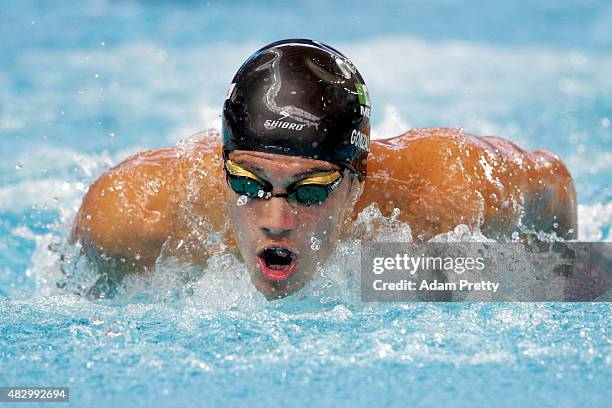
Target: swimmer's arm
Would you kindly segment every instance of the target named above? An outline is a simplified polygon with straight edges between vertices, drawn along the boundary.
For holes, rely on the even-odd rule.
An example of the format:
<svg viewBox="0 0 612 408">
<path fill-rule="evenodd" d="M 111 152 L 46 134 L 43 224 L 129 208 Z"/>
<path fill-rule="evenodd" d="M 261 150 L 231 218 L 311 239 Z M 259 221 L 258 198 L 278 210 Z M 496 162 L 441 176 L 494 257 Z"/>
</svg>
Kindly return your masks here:
<svg viewBox="0 0 612 408">
<path fill-rule="evenodd" d="M 486 136 L 479 139 L 487 144 L 490 150 L 505 157 L 510 170 L 502 179 L 508 192 L 514 185 L 519 187 L 524 200 L 524 208 L 521 221 L 522 226 L 529 231 L 538 232 L 554 233 L 564 239 L 576 239 L 578 233 L 576 192 L 573 178 L 559 157 L 545 150 L 525 151 L 506 139 L 493 136 Z M 511 176 L 521 174 L 518 178 Z"/>
<path fill-rule="evenodd" d="M 82 251 L 95 265 L 101 273 L 121 274 L 151 270 L 154 266 L 164 241 L 172 234 L 172 226 L 170 220 L 170 196 L 163 186 L 163 174 L 168 178 L 169 163 L 157 160 L 147 162 L 147 153 L 132 157 L 104 174 L 92 184 L 84 198 L 76 217 L 72 232 L 72 240 L 81 244 Z"/>
<path fill-rule="evenodd" d="M 540 150 L 529 152 L 534 158 L 536 173 L 532 178 L 531 186 L 526 197 L 531 207 L 527 211 L 524 223 L 538 231 L 553 233 L 564 239 L 577 239 L 578 234 L 577 213 L 577 202 L 575 186 L 571 175 L 559 157 L 547 151 Z"/>
<path fill-rule="evenodd" d="M 101 275 L 101 280 L 111 276 L 116 280 L 129 273 L 145 273 L 153 270 L 161 254 L 175 258 L 180 262 L 198 267 L 206 266 L 210 255 L 225 247 L 225 251 L 237 253 L 236 245 L 228 230 L 217 246 L 202 242 L 202 226 L 208 226 L 217 232 L 225 228 L 227 210 L 223 203 L 223 173 L 221 167 L 215 165 L 214 157 L 218 157 L 221 153 L 210 154 L 210 149 L 199 146 L 191 151 L 191 155 L 180 155 L 176 148 L 158 149 L 141 153 L 126 160 L 100 177 L 90 188 L 83 200 L 73 226 L 72 241 L 80 243 L 83 252 Z M 193 173 L 208 175 L 199 179 L 201 184 L 194 183 Z M 199 191 L 194 197 L 190 197 L 189 191 Z M 187 209 L 189 216 L 181 213 Z"/>
</svg>

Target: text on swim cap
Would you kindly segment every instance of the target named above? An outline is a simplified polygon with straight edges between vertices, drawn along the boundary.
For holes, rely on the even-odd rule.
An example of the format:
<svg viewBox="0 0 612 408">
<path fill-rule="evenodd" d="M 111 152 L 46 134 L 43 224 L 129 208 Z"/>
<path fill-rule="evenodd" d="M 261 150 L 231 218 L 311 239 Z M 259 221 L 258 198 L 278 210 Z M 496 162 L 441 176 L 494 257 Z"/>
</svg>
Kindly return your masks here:
<svg viewBox="0 0 612 408">
<path fill-rule="evenodd" d="M 369 135 L 355 129 L 354 129 L 351 134 L 350 143 L 364 150 L 369 151 L 370 139 Z"/>
<path fill-rule="evenodd" d="M 366 106 L 360 105 L 360 111 L 361 115 L 366 117 L 369 119 L 371 115 L 371 110 L 369 106 Z"/>
<path fill-rule="evenodd" d="M 306 124 L 300 124 L 287 122 L 276 120 L 266 120 L 264 123 L 264 127 L 267 129 L 271 129 L 278 128 L 282 129 L 295 130 L 299 131 L 302 130 L 305 125 Z"/>
</svg>

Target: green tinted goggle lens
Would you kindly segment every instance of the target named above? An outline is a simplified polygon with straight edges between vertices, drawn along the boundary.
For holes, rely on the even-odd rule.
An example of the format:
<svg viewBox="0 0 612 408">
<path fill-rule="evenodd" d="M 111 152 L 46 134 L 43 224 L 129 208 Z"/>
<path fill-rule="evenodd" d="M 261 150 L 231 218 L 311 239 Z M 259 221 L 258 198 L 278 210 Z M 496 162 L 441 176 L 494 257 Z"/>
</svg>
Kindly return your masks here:
<svg viewBox="0 0 612 408">
<path fill-rule="evenodd" d="M 231 188 L 240 195 L 245 195 L 252 198 L 257 197 L 260 191 L 265 191 L 265 188 L 262 184 L 255 180 L 247 177 L 237 176 L 230 175 L 228 175 Z"/>
<path fill-rule="evenodd" d="M 329 185 L 302 185 L 296 188 L 294 192 L 288 196 L 290 198 L 295 195 L 295 200 L 302 203 L 306 203 L 310 204 L 324 201 L 328 197 L 330 192 Z"/>
<path fill-rule="evenodd" d="M 288 187 L 286 194 L 273 194 L 271 185 L 263 180 L 252 178 L 257 176 L 240 167 L 228 160 L 228 165 L 226 165 L 226 171 L 228 182 L 233 191 L 240 195 L 244 195 L 251 198 L 285 197 L 290 200 L 296 201 L 302 204 L 309 205 L 323 202 L 340 183 L 342 176 L 339 172 L 332 172 L 321 175 L 317 177 L 310 177 L 296 182 Z M 334 181 L 324 184 L 320 184 L 312 182 L 317 178 Z M 232 174 L 233 171 L 241 174 Z M 251 173 L 254 177 L 250 177 Z"/>
</svg>

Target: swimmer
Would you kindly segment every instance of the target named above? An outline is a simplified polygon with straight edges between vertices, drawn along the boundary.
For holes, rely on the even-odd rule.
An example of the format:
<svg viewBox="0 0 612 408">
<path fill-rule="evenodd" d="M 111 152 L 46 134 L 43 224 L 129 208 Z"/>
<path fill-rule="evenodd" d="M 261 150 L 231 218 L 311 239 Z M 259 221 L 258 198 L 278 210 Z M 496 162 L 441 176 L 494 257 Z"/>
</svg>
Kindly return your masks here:
<svg viewBox="0 0 612 408">
<path fill-rule="evenodd" d="M 543 231 L 570 240 L 577 236 L 575 188 L 570 174 L 557 156 L 545 151 L 526 151 L 499 137 L 477 137 L 458 129 L 440 128 L 411 130 L 391 139 L 370 141 L 370 98 L 364 80 L 350 60 L 332 47 L 312 40 L 294 39 L 273 42 L 254 53 L 239 69 L 229 87 L 222 114 L 222 138 L 196 137 L 188 145 L 141 152 L 107 171 L 91 185 L 80 206 L 71 235 L 103 277 L 151 271 L 162 251 L 197 266 L 205 266 L 208 258 L 221 250 L 233 253 L 246 264 L 253 285 L 270 300 L 296 292 L 313 278 L 317 265 L 329 257 L 338 241 L 350 233 L 352 222 L 366 206 L 375 202 L 386 216 L 398 207 L 398 219 L 411 225 L 414 240 L 423 241 L 463 224 L 494 239 L 506 239 L 516 232 Z M 224 235 L 219 239 L 210 239 L 212 231 Z M 319 249 L 311 249 L 314 239 Z"/>
</svg>

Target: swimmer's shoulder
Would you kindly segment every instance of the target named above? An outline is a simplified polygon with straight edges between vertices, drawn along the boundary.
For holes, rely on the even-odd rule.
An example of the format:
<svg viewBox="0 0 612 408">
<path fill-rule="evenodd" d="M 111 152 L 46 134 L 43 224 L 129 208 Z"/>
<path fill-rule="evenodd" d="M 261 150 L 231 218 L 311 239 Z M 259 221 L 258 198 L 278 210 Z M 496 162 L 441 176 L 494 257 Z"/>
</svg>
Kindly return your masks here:
<svg viewBox="0 0 612 408">
<path fill-rule="evenodd" d="M 187 193 L 187 182 L 195 170 L 205 174 L 213 164 L 215 155 L 220 154 L 220 143 L 217 138 L 203 137 L 199 134 L 174 147 L 160 148 L 138 153 L 129 157 L 100 176 L 89 188 L 83 199 L 73 225 L 71 240 L 75 242 L 79 240 L 87 253 L 103 253 L 108 256 L 132 259 L 136 256 L 144 265 L 153 263 L 164 241 L 170 236 L 177 236 L 181 234 L 175 230 L 180 227 L 177 221 L 177 203 L 183 202 Z"/>
<path fill-rule="evenodd" d="M 368 164 L 368 173 L 375 174 L 381 171 L 398 180 L 406 179 L 416 181 L 421 180 L 428 183 L 441 184 L 450 177 L 456 178 L 462 175 L 461 163 L 466 159 L 467 146 L 471 145 L 473 136 L 457 128 L 425 128 L 421 129 L 412 129 L 401 135 L 392 138 L 375 140 L 372 144 L 372 149 Z"/>
<path fill-rule="evenodd" d="M 173 148 L 163 148 L 137 153 L 101 175 L 89 188 L 83 199 L 73 227 L 73 240 L 79 239 L 86 250 L 105 253 L 105 255 L 127 257 L 137 253 L 144 263 L 148 261 L 148 248 L 157 241 L 163 240 L 170 227 L 170 208 L 171 190 L 175 189 L 179 176 L 180 161 L 176 156 Z"/>
<path fill-rule="evenodd" d="M 495 160 L 501 167 L 510 166 L 515 170 L 519 167 L 528 168 L 532 167 L 536 168 L 546 166 L 562 170 L 562 163 L 557 156 L 545 150 L 527 151 L 505 138 L 497 136 L 477 136 L 458 128 L 423 128 L 421 129 L 413 129 L 401 135 L 387 139 L 382 139 L 374 141 L 372 149 L 375 157 L 377 152 L 387 156 L 391 153 L 406 162 L 406 166 L 414 166 L 426 171 L 431 170 L 452 169 L 453 164 L 471 165 L 476 162 L 480 162 L 484 154 L 485 156 Z"/>
<path fill-rule="evenodd" d="M 472 187 L 470 172 L 466 170 L 464 146 L 470 142 L 469 137 L 458 129 L 440 128 L 431 129 L 414 129 L 394 138 L 378 140 L 374 141 L 368 163 L 368 173 L 363 194 L 356 211 L 359 211 L 371 202 L 377 202 L 379 207 L 388 213 L 394 206 L 400 209 L 399 220 L 410 224 L 416 236 L 428 237 L 451 230 L 458 224 L 479 226 L 481 207 L 481 197 Z"/>
</svg>

